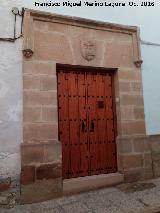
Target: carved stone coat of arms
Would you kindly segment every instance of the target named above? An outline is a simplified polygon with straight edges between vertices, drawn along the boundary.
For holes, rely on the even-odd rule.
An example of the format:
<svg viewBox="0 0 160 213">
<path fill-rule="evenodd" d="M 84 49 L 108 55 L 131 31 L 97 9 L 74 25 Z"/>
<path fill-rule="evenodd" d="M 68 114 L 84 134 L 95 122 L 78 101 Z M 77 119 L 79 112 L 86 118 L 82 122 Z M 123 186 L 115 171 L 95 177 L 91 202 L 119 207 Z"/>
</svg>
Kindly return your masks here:
<svg viewBox="0 0 160 213">
<path fill-rule="evenodd" d="M 81 54 L 84 59 L 88 61 L 90 61 L 94 59 L 96 55 L 96 42 L 92 40 L 88 39 L 82 39 L 80 42 Z"/>
</svg>

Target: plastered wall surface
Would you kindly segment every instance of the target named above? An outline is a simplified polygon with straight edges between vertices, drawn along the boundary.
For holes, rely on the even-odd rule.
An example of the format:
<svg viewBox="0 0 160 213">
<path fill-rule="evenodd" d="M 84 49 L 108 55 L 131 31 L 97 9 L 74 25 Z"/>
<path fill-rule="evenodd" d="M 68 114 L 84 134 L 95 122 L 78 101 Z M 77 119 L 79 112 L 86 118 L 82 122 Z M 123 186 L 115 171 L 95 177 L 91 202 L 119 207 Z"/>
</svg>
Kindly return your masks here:
<svg viewBox="0 0 160 213">
<path fill-rule="evenodd" d="M 20 171 L 20 143 L 22 143 L 22 56 L 21 52 L 22 46 L 22 38 L 13 43 L 3 42 L 0 41 L 0 177 L 6 177 L 10 176 L 18 179 Z M 155 43 L 160 43 L 160 29 L 156 26 L 160 19 L 159 11 L 160 5 L 158 2 L 154 8 L 110 8 L 74 8 L 64 7 L 60 8 L 34 7 L 34 0 L 0 0 L 0 37 L 11 37 L 13 34 L 13 16 L 11 12 L 11 7 L 24 7 L 58 13 L 68 15 L 78 16 L 86 18 L 95 19 L 110 22 L 140 26 L 141 32 L 141 39 L 144 40 Z M 142 58 L 144 61 L 142 74 L 143 78 L 144 98 L 145 108 L 146 126 L 147 134 L 160 134 L 160 100 L 158 91 L 160 90 L 160 86 L 159 82 L 160 78 L 159 69 L 160 46 L 156 45 L 148 45 L 144 44 L 141 45 L 142 53 Z M 19 21 L 17 24 L 18 30 L 17 35 L 20 29 Z M 36 2 L 47 2 L 42 0 Z"/>
<path fill-rule="evenodd" d="M 12 177 L 12 180 L 16 179 L 16 184 L 19 178 L 20 168 L 20 144 L 22 141 L 22 58 L 21 53 L 22 39 L 18 39 L 15 43 L 1 42 L 0 40 L 0 178 Z M 14 17 L 10 11 L 13 6 L 20 6 L 20 1 L 7 1 L 2 0 L 0 3 L 0 37 L 13 37 L 13 19 Z"/>
</svg>

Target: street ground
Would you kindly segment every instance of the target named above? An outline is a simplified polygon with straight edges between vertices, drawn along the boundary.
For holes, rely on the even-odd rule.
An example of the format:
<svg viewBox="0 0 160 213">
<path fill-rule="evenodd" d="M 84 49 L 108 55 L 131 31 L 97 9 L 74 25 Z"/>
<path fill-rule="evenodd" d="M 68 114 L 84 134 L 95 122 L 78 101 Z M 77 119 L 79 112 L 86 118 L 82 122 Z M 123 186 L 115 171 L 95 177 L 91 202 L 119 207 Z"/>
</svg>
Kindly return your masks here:
<svg viewBox="0 0 160 213">
<path fill-rule="evenodd" d="M 0 213 L 160 213 L 160 178 L 150 180 L 129 184 L 123 184 L 113 187 L 106 188 L 100 189 L 94 191 L 86 192 L 70 196 L 66 196 L 48 201 L 34 204 L 18 205 L 12 208 L 0 207 Z"/>
</svg>

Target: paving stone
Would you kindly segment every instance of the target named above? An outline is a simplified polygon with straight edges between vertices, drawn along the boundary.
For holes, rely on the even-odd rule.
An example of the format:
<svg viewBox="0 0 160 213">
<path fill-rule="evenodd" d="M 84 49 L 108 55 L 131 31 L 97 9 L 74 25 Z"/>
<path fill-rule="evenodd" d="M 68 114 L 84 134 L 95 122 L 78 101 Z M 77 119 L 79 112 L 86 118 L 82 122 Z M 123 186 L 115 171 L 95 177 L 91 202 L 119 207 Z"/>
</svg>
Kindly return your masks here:
<svg viewBox="0 0 160 213">
<path fill-rule="evenodd" d="M 137 192 L 131 193 L 129 193 L 127 194 L 130 200 L 131 199 L 138 200 L 143 198 L 145 195 L 149 194 L 153 193 L 151 194 L 156 194 L 158 192 L 160 192 L 160 191 L 158 191 L 156 187 L 155 188 L 147 190 Z"/>
<path fill-rule="evenodd" d="M 128 213 L 129 212 L 137 212 L 141 211 L 144 207 L 144 205 L 138 201 L 137 201 L 135 197 L 133 198 L 132 198 L 125 193 L 119 192 L 113 192 L 115 193 L 106 194 L 104 198 L 105 200 L 108 199 L 109 199 L 111 203 L 111 207 L 115 206 L 116 208 L 121 209 L 121 211 Z"/>
<path fill-rule="evenodd" d="M 156 179 L 153 179 L 152 181 L 156 186 L 156 188 L 160 190 L 160 178 Z"/>
<path fill-rule="evenodd" d="M 0 213 L 31 213 L 31 205 L 17 205 L 16 207 L 8 209 L 1 209 L 0 207 Z"/>
<path fill-rule="evenodd" d="M 10 212 L 4 209 L 0 208 L 0 213 L 8 213 Z"/>
<path fill-rule="evenodd" d="M 35 206 L 31 208 L 31 212 L 29 213 L 63 213 L 64 211 L 59 207 L 55 207 L 57 208 L 49 206 L 44 206 L 40 205 L 42 206 Z"/>
<path fill-rule="evenodd" d="M 109 207 L 107 208 L 100 208 L 93 211 L 95 213 L 124 213 L 122 210 L 116 207 Z"/>
<path fill-rule="evenodd" d="M 32 208 L 36 208 L 38 204 L 38 207 L 44 207 L 55 208 L 59 206 L 59 205 L 56 201 L 56 199 L 52 200 L 51 200 L 43 202 L 36 204 L 38 203 L 32 204 Z"/>
<path fill-rule="evenodd" d="M 143 196 L 145 197 L 142 198 L 142 202 L 149 206 L 150 207 L 155 207 L 153 208 L 160 207 L 160 198 L 156 192 L 156 194 L 150 193 Z"/>
<path fill-rule="evenodd" d="M 137 201 L 133 200 L 127 200 L 127 203 L 124 199 L 122 202 L 116 205 L 118 209 L 119 207 L 123 212 L 128 213 L 136 213 L 134 212 L 138 213 L 142 212 L 145 207 L 144 204 L 141 203 Z"/>
<path fill-rule="evenodd" d="M 121 191 L 127 193 L 131 192 L 142 191 L 149 189 L 151 189 L 155 188 L 156 185 L 154 183 L 150 182 L 139 182 L 135 183 L 130 183 L 126 184 L 124 183 L 116 187 Z"/>
<path fill-rule="evenodd" d="M 147 208 L 143 210 L 144 211 L 140 213 L 160 213 L 160 206 L 159 208 L 155 208 L 151 207 L 153 208 Z"/>
<path fill-rule="evenodd" d="M 82 201 L 89 197 L 91 197 L 91 196 L 90 192 L 83 192 L 85 193 L 81 193 L 68 196 L 70 195 L 66 196 L 64 196 L 60 198 L 54 200 L 59 204 L 57 205 L 61 205 L 68 204 L 74 202 L 78 201 L 76 202 L 82 202 L 80 201 L 84 202 Z"/>
<path fill-rule="evenodd" d="M 105 200 L 109 200 L 113 203 L 119 203 L 123 200 L 127 201 L 128 200 L 130 199 L 128 198 L 127 194 L 124 193 L 119 191 L 115 191 L 117 192 L 109 193 L 107 195 L 107 193 L 103 195 L 103 197 Z"/>
<path fill-rule="evenodd" d="M 78 202 L 75 202 L 61 206 L 67 213 L 85 213 L 89 212 L 90 209 L 88 208 L 87 207 L 84 203 Z"/>
<path fill-rule="evenodd" d="M 88 192 L 88 195 L 92 196 L 96 195 L 97 197 L 98 194 L 102 195 L 110 193 L 116 192 L 120 191 L 116 188 L 114 187 L 110 187 L 108 188 L 100 189 Z"/>
<path fill-rule="evenodd" d="M 85 199 L 83 202 L 84 203 L 85 203 L 88 208 L 92 210 L 96 210 L 98 209 L 107 207 L 111 206 L 111 201 L 108 199 L 104 199 L 104 197 L 100 196 L 96 196 L 98 197 L 93 197 Z"/>
<path fill-rule="evenodd" d="M 39 203 L 24 205 L 18 205 L 13 208 L 7 209 L 6 205 L 4 209 L 0 207 L 0 213 L 156 213 L 160 212 L 160 178 L 151 181 L 156 185 L 156 187 L 142 191 L 131 192 L 127 193 L 119 190 L 115 187 L 105 188 L 73 195 L 71 196 L 64 196 L 60 198 L 55 199 Z M 3 194 L 0 195 L 3 196 Z"/>
<path fill-rule="evenodd" d="M 74 196 L 65 196 L 61 198 L 56 199 L 56 203 L 58 203 L 58 205 L 64 205 L 69 204 L 73 202 L 75 202 L 81 199 L 79 198 L 78 200 L 77 195 Z"/>
</svg>

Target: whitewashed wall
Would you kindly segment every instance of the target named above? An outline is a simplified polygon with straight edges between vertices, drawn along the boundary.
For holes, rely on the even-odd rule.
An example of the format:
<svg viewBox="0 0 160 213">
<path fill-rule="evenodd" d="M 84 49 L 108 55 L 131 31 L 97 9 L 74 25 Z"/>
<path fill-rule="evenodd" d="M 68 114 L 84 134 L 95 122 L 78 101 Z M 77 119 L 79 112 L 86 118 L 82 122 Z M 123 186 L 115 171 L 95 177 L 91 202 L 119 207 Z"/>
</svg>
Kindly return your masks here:
<svg viewBox="0 0 160 213">
<path fill-rule="evenodd" d="M 20 39 L 13 43 L 4 42 L 0 41 L 0 181 L 2 177 L 12 177 L 12 179 L 19 179 L 20 167 L 20 144 L 22 141 L 22 67 L 22 57 L 21 52 L 22 40 Z M 13 29 L 14 17 L 11 12 L 11 8 L 14 6 L 21 6 L 20 4 L 21 0 L 14 0 L 10 1 L 4 0 L 0 0 L 0 37 L 13 37 Z"/>
<path fill-rule="evenodd" d="M 22 57 L 21 53 L 22 43 L 22 38 L 13 43 L 3 42 L 0 41 L 0 178 L 8 176 L 19 177 L 20 169 L 20 144 L 22 141 Z M 160 28 L 157 27 L 160 20 L 160 15 L 159 11 L 160 7 L 160 3 L 153 8 L 145 8 L 139 7 L 131 8 L 127 7 L 123 8 L 88 8 L 84 7 L 80 8 L 71 8 L 67 7 L 55 8 L 49 8 L 45 7 L 37 8 L 34 7 L 34 0 L 0 0 L 0 37 L 11 37 L 13 34 L 13 16 L 11 12 L 11 7 L 25 7 L 39 10 L 43 10 L 56 13 L 77 16 L 110 22 L 139 26 L 141 30 L 141 39 L 147 41 L 155 43 L 160 43 Z M 142 51 L 142 57 L 144 61 L 142 75 L 143 73 L 144 100 L 145 102 L 145 111 L 147 134 L 160 134 L 160 77 L 159 63 L 160 55 L 160 46 L 156 45 L 141 45 Z M 37 0 L 37 2 L 48 2 L 45 0 Z M 61 2 L 63 0 L 57 0 L 57 2 Z"/>
</svg>

